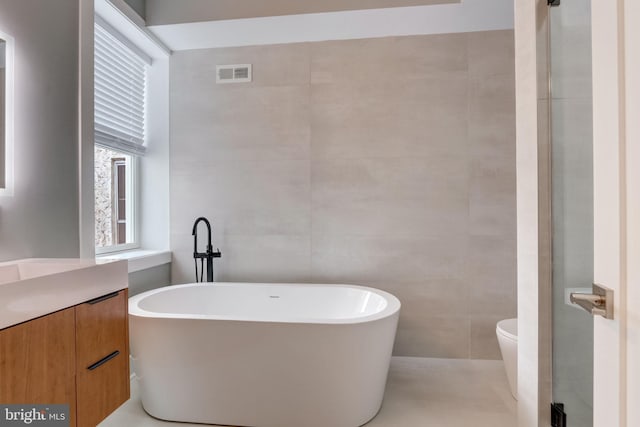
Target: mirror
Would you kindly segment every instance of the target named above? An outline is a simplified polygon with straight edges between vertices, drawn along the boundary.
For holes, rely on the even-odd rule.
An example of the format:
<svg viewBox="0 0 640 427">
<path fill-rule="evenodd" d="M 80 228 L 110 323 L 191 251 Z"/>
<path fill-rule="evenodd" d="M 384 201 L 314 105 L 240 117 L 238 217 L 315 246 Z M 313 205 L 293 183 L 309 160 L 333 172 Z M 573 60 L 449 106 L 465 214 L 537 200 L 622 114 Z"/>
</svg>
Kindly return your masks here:
<svg viewBox="0 0 640 427">
<path fill-rule="evenodd" d="M 11 196 L 13 193 L 13 48 L 14 44 L 12 38 L 0 32 L 0 196 Z"/>
<path fill-rule="evenodd" d="M 6 107 L 5 103 L 6 99 L 6 48 L 7 43 L 4 39 L 0 39 L 0 188 L 6 188 L 6 169 L 5 165 L 6 161 L 5 144 L 6 135 L 5 116 Z"/>
</svg>

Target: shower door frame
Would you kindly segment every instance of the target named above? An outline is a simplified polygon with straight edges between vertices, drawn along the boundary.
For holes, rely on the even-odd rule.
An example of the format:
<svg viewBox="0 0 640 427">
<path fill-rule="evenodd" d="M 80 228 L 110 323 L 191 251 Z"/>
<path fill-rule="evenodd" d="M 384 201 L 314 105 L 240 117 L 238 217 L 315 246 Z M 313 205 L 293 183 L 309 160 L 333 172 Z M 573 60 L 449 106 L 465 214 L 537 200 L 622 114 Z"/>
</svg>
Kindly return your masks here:
<svg viewBox="0 0 640 427">
<path fill-rule="evenodd" d="M 636 0 L 599 0 L 592 2 L 593 119 L 594 141 L 594 281 L 614 289 L 615 319 L 609 320 L 599 317 L 594 318 L 594 427 L 630 427 L 640 425 L 640 321 L 640 42 L 640 29 L 637 24 L 640 20 L 640 2 Z"/>
</svg>

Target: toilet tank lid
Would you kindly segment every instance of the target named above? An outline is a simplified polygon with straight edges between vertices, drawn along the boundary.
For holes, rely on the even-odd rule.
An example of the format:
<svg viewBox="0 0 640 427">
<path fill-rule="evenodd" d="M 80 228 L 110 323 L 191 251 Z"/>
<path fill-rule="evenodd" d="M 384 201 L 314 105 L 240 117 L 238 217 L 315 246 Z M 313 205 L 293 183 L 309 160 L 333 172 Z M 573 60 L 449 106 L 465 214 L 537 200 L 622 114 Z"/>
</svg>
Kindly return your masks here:
<svg viewBox="0 0 640 427">
<path fill-rule="evenodd" d="M 502 320 L 497 323 L 497 330 L 501 333 L 509 337 L 517 340 L 517 317 L 512 319 L 508 319 Z"/>
</svg>

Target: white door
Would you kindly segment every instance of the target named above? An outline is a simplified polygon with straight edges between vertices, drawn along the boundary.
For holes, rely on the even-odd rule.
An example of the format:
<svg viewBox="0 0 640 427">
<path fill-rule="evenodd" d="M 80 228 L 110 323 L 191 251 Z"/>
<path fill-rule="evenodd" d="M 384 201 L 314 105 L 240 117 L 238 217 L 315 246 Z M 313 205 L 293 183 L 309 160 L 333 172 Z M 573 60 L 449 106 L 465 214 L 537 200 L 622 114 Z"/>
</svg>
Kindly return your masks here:
<svg viewBox="0 0 640 427">
<path fill-rule="evenodd" d="M 597 0 L 592 2 L 593 117 L 594 213 L 594 281 L 614 290 L 614 320 L 609 320 L 596 316 L 594 320 L 594 379 L 593 418 L 595 427 L 640 427 L 640 50 L 640 0 Z"/>
</svg>

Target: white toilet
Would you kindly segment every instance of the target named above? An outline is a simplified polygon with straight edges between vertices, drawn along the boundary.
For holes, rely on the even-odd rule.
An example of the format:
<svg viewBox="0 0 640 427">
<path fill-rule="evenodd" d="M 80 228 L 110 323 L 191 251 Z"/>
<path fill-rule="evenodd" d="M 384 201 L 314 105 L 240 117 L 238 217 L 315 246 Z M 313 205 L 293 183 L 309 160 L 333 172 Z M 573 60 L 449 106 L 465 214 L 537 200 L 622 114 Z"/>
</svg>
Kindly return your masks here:
<svg viewBox="0 0 640 427">
<path fill-rule="evenodd" d="M 496 328 L 496 332 L 510 388 L 513 397 L 517 400 L 517 318 L 498 321 Z"/>
</svg>

